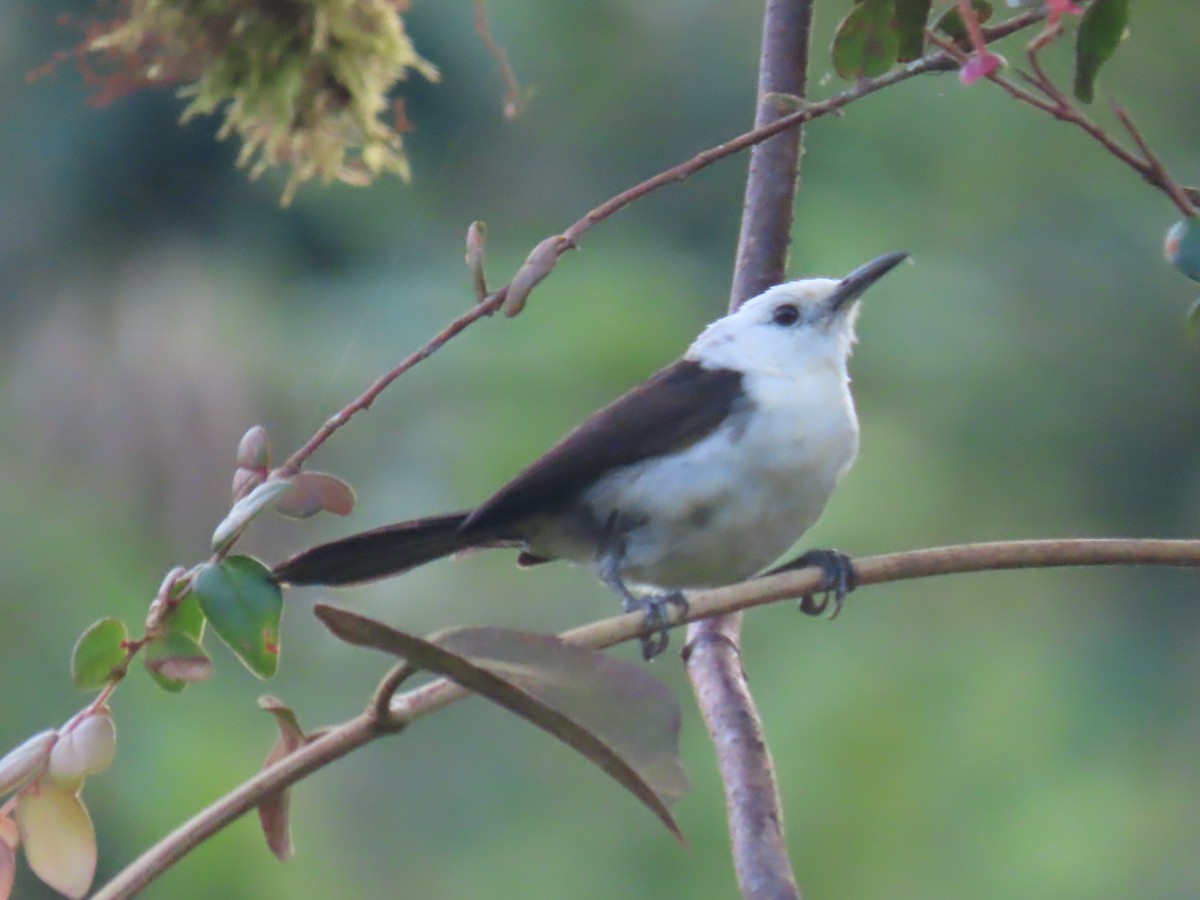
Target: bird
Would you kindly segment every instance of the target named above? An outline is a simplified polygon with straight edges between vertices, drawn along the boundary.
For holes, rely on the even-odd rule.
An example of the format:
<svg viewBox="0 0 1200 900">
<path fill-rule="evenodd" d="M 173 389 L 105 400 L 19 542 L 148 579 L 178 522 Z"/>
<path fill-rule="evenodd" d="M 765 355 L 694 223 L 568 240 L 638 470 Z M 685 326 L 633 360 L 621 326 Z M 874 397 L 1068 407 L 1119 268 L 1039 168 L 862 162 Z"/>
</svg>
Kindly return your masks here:
<svg viewBox="0 0 1200 900">
<path fill-rule="evenodd" d="M 308 549 L 275 566 L 272 574 L 280 584 L 346 586 L 388 577 L 471 548 L 516 547 L 520 567 L 561 559 L 589 566 L 621 599 L 625 612 L 643 611 L 648 624 L 642 639 L 642 655 L 649 660 L 666 649 L 670 606 L 688 608 L 682 591 L 728 585 L 762 573 L 813 526 L 859 451 L 859 428 L 847 370 L 863 293 L 910 255 L 900 251 L 884 254 L 840 278 L 809 278 L 777 284 L 706 327 L 681 357 L 592 415 L 476 508 L 388 525 Z M 851 559 L 836 550 L 815 549 L 782 568 L 818 566 L 823 572 L 823 602 L 806 596 L 800 608 L 811 615 L 824 612 L 833 593 L 832 618 L 856 579 Z"/>
</svg>

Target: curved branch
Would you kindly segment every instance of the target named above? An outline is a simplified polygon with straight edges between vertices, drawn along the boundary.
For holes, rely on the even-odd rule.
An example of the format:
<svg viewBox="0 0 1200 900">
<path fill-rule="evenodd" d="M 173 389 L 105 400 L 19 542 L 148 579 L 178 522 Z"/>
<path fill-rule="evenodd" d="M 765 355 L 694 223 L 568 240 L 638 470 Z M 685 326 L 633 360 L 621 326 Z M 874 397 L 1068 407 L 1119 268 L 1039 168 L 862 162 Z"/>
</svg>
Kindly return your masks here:
<svg viewBox="0 0 1200 900">
<path fill-rule="evenodd" d="M 804 105 L 798 110 L 706 150 L 616 195 L 593 209 L 562 232 L 555 246 L 556 257 L 575 248 L 585 233 L 629 204 L 664 186 L 681 182 L 706 167 L 805 123 L 839 111 L 850 104 L 878 91 L 922 74 L 954 70 L 959 64 L 952 52 L 940 49 L 877 77 L 860 80 L 856 85 L 823 101 Z M 479 319 L 490 316 L 503 306 L 510 284 L 505 284 L 475 306 L 455 318 L 426 344 L 378 379 L 361 395 L 325 422 L 323 426 L 279 467 L 278 474 L 284 477 L 296 473 L 318 448 L 357 413 L 366 410 L 387 387 L 404 373 L 433 354 L 452 338 Z M 1046 18 L 1046 11 L 1039 8 L 1016 16 L 984 32 L 985 41 L 992 42 L 1028 28 Z"/>
<path fill-rule="evenodd" d="M 1039 52 L 1046 45 L 1035 40 L 1026 51 L 1031 73 L 1016 73 L 1043 96 L 1022 87 L 998 71 L 989 73 L 986 78 L 1016 99 L 1048 114 L 1059 121 L 1075 125 L 1105 149 L 1108 153 L 1140 175 L 1147 184 L 1163 192 L 1185 217 L 1197 216 L 1196 205 L 1186 189 L 1175 181 L 1134 123 L 1126 110 L 1114 103 L 1114 113 L 1133 140 L 1141 156 L 1127 149 L 1074 104 L 1066 93 L 1056 85 L 1041 65 Z M 967 55 L 952 42 L 931 34 L 930 39 L 960 63 L 966 63 Z"/>
<path fill-rule="evenodd" d="M 982 543 L 902 552 L 856 560 L 859 587 L 916 578 L 959 573 L 1025 568 L 1134 565 L 1200 568 L 1200 540 L 1068 539 Z M 388 732 L 368 713 L 335 727 L 316 740 L 266 768 L 200 812 L 146 851 L 95 894 L 91 900 L 116 900 L 133 896 L 209 837 L 257 806 L 263 799 Z M 818 589 L 824 575 L 817 569 L 797 569 L 726 587 L 689 594 L 689 614 L 683 619 L 673 610 L 676 624 L 799 597 Z M 467 691 L 443 679 L 395 696 L 391 705 L 392 719 L 412 722 L 468 695 Z M 645 616 L 637 612 L 599 621 L 561 634 L 564 640 L 598 650 L 640 637 L 645 630 Z"/>
</svg>

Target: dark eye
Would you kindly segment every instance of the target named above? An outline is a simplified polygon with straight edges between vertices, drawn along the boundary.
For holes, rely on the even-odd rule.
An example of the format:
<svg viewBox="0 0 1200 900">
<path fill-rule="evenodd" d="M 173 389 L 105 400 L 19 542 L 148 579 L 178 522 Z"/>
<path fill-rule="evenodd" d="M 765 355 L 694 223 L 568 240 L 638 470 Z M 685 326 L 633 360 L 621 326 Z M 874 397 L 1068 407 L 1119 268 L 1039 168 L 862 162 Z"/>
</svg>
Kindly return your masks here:
<svg viewBox="0 0 1200 900">
<path fill-rule="evenodd" d="M 784 304 L 775 308 L 772 318 L 773 324 L 786 327 L 793 325 L 800 319 L 800 313 L 798 307 L 792 304 Z"/>
</svg>

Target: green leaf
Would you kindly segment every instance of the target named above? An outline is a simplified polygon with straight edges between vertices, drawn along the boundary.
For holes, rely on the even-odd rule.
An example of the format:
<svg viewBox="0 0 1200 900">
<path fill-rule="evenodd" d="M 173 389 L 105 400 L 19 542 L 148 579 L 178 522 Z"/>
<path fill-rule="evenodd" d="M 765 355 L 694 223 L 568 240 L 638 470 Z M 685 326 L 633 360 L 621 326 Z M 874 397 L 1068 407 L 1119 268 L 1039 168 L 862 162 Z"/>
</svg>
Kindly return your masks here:
<svg viewBox="0 0 1200 900">
<path fill-rule="evenodd" d="M 878 76 L 889 70 L 898 61 L 900 40 L 893 0 L 860 0 L 837 27 L 832 48 L 832 59 L 835 70 L 841 78 L 852 79 Z"/>
<path fill-rule="evenodd" d="M 147 670 L 156 683 L 165 690 L 175 693 L 182 691 L 187 684 L 204 681 L 210 678 L 213 672 L 213 665 L 206 651 L 191 635 L 179 630 L 170 630 L 163 636 L 148 642 L 143 655 L 143 662 Z"/>
<path fill-rule="evenodd" d="M 940 31 L 955 41 L 969 41 L 969 35 L 965 24 L 956 6 L 953 6 L 938 18 L 934 25 L 932 30 Z M 986 0 L 972 0 L 971 5 L 980 24 L 986 23 L 992 17 L 993 9 L 991 3 Z"/>
<path fill-rule="evenodd" d="M 77 688 L 85 690 L 96 690 L 105 686 L 126 663 L 128 656 L 124 644 L 128 639 L 128 633 L 123 621 L 110 617 L 95 622 L 84 631 L 77 640 L 72 651 L 71 666 L 72 684 Z"/>
<path fill-rule="evenodd" d="M 923 55 L 925 44 L 925 33 L 932 0 L 895 0 L 896 22 L 899 36 L 898 55 L 899 61 L 906 62 L 917 59 Z"/>
<path fill-rule="evenodd" d="M 252 520 L 291 490 L 292 484 L 290 479 L 271 479 L 259 485 L 246 496 L 233 505 L 226 516 L 214 531 L 211 541 L 212 550 L 218 553 L 228 548 L 249 525 Z"/>
<path fill-rule="evenodd" d="M 211 659 L 201 644 L 206 620 L 195 593 L 190 593 L 176 608 L 168 620 L 166 633 L 153 639 L 147 644 L 142 657 L 144 665 L 155 682 L 165 690 L 175 693 L 182 691 L 187 684 L 207 680 L 214 673 Z"/>
<path fill-rule="evenodd" d="M 194 594 L 189 594 L 175 609 L 168 621 L 168 627 L 170 631 L 186 634 L 198 643 L 202 640 L 206 619 L 197 599 Z"/>
<path fill-rule="evenodd" d="M 399 656 L 415 666 L 443 676 L 495 702 L 562 741 L 602 769 L 650 809 L 679 840 L 684 840 L 667 807 L 688 789 L 677 751 L 680 713 L 671 690 L 640 667 L 552 637 L 497 628 L 460 629 L 438 636 L 435 643 L 401 632 L 371 618 L 319 603 L 313 611 L 336 636 L 350 643 L 377 649 Z"/>
<path fill-rule="evenodd" d="M 201 567 L 193 582 L 193 591 L 205 616 L 215 632 L 253 673 L 261 678 L 270 677 L 276 671 L 279 655 L 279 625 L 282 613 L 282 592 L 263 563 L 247 556 L 232 556 L 216 564 L 210 563 Z"/>
<path fill-rule="evenodd" d="M 1077 33 L 1074 88 L 1075 96 L 1084 103 L 1091 103 L 1094 97 L 1094 85 L 1099 69 L 1113 54 L 1125 36 L 1129 11 L 1129 0 L 1095 0 L 1088 7 L 1083 16 Z"/>
</svg>

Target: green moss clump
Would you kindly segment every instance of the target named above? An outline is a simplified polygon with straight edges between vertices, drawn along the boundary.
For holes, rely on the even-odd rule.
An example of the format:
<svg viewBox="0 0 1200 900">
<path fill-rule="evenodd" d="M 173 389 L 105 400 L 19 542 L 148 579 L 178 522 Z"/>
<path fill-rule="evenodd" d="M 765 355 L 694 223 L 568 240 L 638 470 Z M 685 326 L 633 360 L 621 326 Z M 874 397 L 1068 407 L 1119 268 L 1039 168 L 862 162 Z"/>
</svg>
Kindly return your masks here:
<svg viewBox="0 0 1200 900">
<path fill-rule="evenodd" d="M 437 69 L 417 53 L 403 25 L 404 0 L 123 0 L 120 15 L 94 29 L 85 46 L 88 53 L 120 66 L 122 71 L 104 77 L 125 85 L 145 86 L 183 84 L 179 94 L 190 99 L 182 121 L 201 114 L 223 113 L 222 138 L 236 134 L 243 142 L 238 164 L 248 169 L 252 179 L 273 166 L 291 167 L 281 203 L 288 205 L 300 184 L 312 178 L 366 186 L 383 172 L 409 179 L 410 170 L 400 134 L 407 128 L 401 101 L 390 102 L 387 93 L 412 70 L 432 81 L 439 80 Z"/>
</svg>

